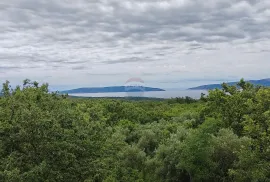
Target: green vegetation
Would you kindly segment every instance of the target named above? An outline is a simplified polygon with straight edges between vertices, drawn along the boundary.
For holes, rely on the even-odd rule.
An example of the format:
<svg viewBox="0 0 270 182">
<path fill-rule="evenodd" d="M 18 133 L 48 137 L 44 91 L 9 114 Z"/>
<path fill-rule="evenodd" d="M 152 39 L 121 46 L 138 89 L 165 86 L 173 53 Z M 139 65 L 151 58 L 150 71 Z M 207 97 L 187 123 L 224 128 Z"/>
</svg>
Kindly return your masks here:
<svg viewBox="0 0 270 182">
<path fill-rule="evenodd" d="M 210 84 L 208 85 L 203 85 L 191 88 L 188 89 L 190 90 L 209 90 L 218 89 L 222 89 L 222 84 Z M 268 77 L 267 79 L 255 80 L 249 80 L 245 82 L 248 82 L 254 85 L 259 86 L 270 87 L 270 80 Z M 230 86 L 237 86 L 238 82 L 227 82 L 226 84 Z"/>
<path fill-rule="evenodd" d="M 270 118 L 270 89 L 266 88 L 256 87 L 242 80 L 238 83 L 238 87 L 223 84 L 223 89 L 210 91 L 209 96 L 204 96 L 198 101 L 188 98 L 181 98 L 165 100 L 152 100 L 100 99 L 92 99 L 72 98 L 54 93 L 49 93 L 47 84 L 39 85 L 38 83 L 25 80 L 22 87 L 11 88 L 8 82 L 4 83 L 0 103 L 0 181 L 7 182 L 70 182 L 102 182 L 154 182 L 202 182 L 214 181 L 219 182 L 241 181 L 266 182 L 270 181 L 270 138 L 269 134 Z"/>
</svg>

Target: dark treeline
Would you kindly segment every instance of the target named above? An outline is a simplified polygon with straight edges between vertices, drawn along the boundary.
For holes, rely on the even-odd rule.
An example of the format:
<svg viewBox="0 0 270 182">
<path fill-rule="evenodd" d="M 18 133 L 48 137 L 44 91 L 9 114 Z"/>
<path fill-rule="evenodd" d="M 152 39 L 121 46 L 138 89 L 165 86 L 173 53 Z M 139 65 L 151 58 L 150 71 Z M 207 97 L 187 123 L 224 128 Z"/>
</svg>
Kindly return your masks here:
<svg viewBox="0 0 270 182">
<path fill-rule="evenodd" d="M 223 84 L 223 90 L 211 90 L 208 96 L 204 96 L 198 101 L 188 98 L 182 98 L 159 100 L 144 100 L 108 99 L 104 98 L 92 99 L 72 98 L 54 93 L 49 93 L 47 84 L 40 85 L 36 82 L 25 80 L 22 86 L 11 89 L 9 82 L 4 83 L 0 103 L 0 181 L 7 182 L 102 182 L 207 182 L 211 181 L 220 182 L 270 182 L 270 139 L 269 135 L 270 117 L 270 88 L 255 87 L 241 79 L 237 87 Z"/>
</svg>

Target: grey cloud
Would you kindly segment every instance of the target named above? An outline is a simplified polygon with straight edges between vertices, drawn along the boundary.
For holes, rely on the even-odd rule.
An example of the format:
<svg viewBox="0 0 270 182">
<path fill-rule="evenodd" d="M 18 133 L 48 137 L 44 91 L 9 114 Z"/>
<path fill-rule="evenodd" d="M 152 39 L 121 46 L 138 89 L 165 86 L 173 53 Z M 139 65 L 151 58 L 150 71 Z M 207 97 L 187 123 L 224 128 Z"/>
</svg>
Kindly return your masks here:
<svg viewBox="0 0 270 182">
<path fill-rule="evenodd" d="M 151 59 L 147 57 L 143 58 L 137 57 L 126 57 L 128 58 L 123 58 L 116 60 L 112 60 L 104 61 L 103 63 L 107 64 L 111 64 L 126 63 L 133 63 L 142 62 L 157 61 L 155 60 L 151 60 Z"/>
<path fill-rule="evenodd" d="M 234 54 L 239 58 L 243 57 L 239 64 L 246 66 L 244 52 L 255 52 L 267 54 L 270 49 L 269 41 L 270 37 L 270 4 L 268 0 L 250 0 L 246 1 L 232 0 L 218 0 L 206 2 L 197 0 L 184 1 L 172 0 L 163 0 L 159 1 L 153 0 L 129 0 L 125 1 L 119 0 L 78 0 L 74 1 L 68 0 L 0 0 L 0 60 L 2 65 L 13 65 L 30 71 L 30 65 L 36 68 L 43 68 L 47 70 L 60 68 L 65 72 L 69 70 L 83 70 L 85 65 L 91 66 L 99 65 L 100 71 L 105 71 L 101 68 L 118 69 L 120 76 L 126 65 L 132 66 L 136 64 L 146 67 L 145 73 L 154 74 L 150 71 L 155 64 L 162 62 L 175 65 L 181 61 L 186 64 L 187 68 L 192 71 L 213 70 L 232 59 L 224 53 L 224 60 L 217 61 L 215 55 L 223 51 L 229 53 L 235 48 Z M 208 69 L 198 64 L 200 59 L 208 60 Z M 239 44 L 243 47 L 235 49 Z M 264 61 L 260 56 L 259 60 Z"/>
<path fill-rule="evenodd" d="M 126 76 L 130 74 L 126 73 L 88 73 L 88 75 L 93 76 Z"/>
<path fill-rule="evenodd" d="M 88 68 L 84 66 L 76 66 L 71 68 L 73 69 L 71 70 L 83 70 Z"/>
<path fill-rule="evenodd" d="M 0 66 L 0 70 L 10 70 L 17 69 L 21 69 L 21 67 L 15 66 Z"/>
<path fill-rule="evenodd" d="M 137 55 L 143 54 L 143 52 L 142 52 L 134 52 L 130 54 Z"/>
<path fill-rule="evenodd" d="M 79 64 L 86 63 L 86 61 L 65 61 L 62 63 L 67 64 L 74 65 L 75 64 Z"/>
<path fill-rule="evenodd" d="M 262 49 L 264 50 L 261 50 L 261 52 L 270 52 L 270 48 L 269 50 Z"/>
<path fill-rule="evenodd" d="M 219 50 L 219 48 L 211 47 L 207 47 L 203 49 L 207 50 Z"/>
</svg>

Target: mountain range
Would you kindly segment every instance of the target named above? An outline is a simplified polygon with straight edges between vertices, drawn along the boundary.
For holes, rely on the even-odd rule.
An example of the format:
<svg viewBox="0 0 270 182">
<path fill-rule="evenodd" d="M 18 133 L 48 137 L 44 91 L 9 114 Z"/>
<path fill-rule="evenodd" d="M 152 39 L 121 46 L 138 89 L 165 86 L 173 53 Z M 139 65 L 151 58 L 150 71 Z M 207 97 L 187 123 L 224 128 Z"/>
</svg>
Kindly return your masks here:
<svg viewBox="0 0 270 182">
<path fill-rule="evenodd" d="M 141 92 L 158 91 L 165 91 L 165 90 L 158 88 L 146 87 L 140 86 L 142 87 L 122 86 L 113 86 L 109 87 L 99 87 L 81 88 L 74 89 L 62 91 L 60 93 L 66 94 L 65 93 L 71 94 L 86 93 L 105 93 L 122 92 Z"/>
<path fill-rule="evenodd" d="M 222 84 L 209 84 L 207 85 L 203 85 L 195 87 L 189 88 L 189 90 L 205 90 L 220 89 L 222 88 Z M 254 85 L 269 87 L 270 87 L 270 78 L 266 78 L 268 79 L 254 80 L 250 80 L 246 81 L 249 82 L 253 84 Z M 235 85 L 239 82 L 228 82 L 227 84 L 233 86 L 231 85 Z"/>
</svg>

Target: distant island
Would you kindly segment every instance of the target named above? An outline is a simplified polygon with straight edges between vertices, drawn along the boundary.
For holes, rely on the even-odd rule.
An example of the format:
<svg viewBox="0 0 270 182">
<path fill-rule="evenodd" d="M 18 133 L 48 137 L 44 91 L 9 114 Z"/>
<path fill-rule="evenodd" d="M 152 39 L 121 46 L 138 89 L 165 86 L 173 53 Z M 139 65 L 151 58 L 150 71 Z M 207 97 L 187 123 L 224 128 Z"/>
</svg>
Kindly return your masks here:
<svg viewBox="0 0 270 182">
<path fill-rule="evenodd" d="M 190 88 L 188 89 L 191 90 L 205 90 L 220 89 L 222 88 L 222 84 L 211 84 L 207 85 L 204 85 L 196 87 Z M 246 81 L 249 82 L 253 84 L 253 85 L 257 85 L 261 86 L 270 87 L 270 78 L 266 78 L 268 79 L 254 80 L 250 80 Z M 228 82 L 227 84 L 233 86 L 231 85 L 235 85 L 239 82 Z"/>
<path fill-rule="evenodd" d="M 158 88 L 146 87 L 140 86 L 142 87 L 123 86 L 113 86 L 109 87 L 100 87 L 82 88 L 73 89 L 69 90 L 61 91 L 59 92 L 64 94 L 68 93 L 69 94 L 88 93 L 105 93 L 122 92 L 142 92 L 159 91 L 165 91 L 165 90 Z"/>
</svg>

